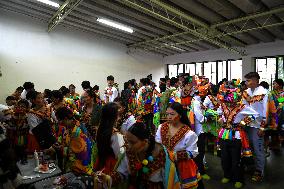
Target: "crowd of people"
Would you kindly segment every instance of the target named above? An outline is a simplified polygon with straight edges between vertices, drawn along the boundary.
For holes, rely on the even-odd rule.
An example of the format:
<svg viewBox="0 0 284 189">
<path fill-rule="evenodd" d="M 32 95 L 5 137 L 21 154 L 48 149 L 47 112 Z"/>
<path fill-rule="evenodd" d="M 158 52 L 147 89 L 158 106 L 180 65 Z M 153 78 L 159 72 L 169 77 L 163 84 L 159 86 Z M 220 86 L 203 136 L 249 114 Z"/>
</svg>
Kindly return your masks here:
<svg viewBox="0 0 284 189">
<path fill-rule="evenodd" d="M 99 85 L 92 88 L 89 81 L 83 81 L 81 85 L 84 92 L 80 95 L 76 92 L 76 88 L 72 83 L 68 88 L 64 86 L 57 90 L 46 89 L 42 92 L 36 91 L 32 82 L 26 82 L 6 98 L 6 105 L 0 105 L 0 119 L 1 123 L 0 138 L 0 165 L 3 171 L 1 182 L 10 179 L 16 188 L 21 186 L 21 177 L 15 162 L 26 164 L 28 155 L 41 151 L 53 158 L 63 172 L 72 171 L 77 177 L 77 182 L 71 183 L 69 187 L 78 188 L 83 185 L 87 188 L 99 187 L 104 188 L 135 188 L 144 189 L 204 188 L 203 182 L 211 178 L 206 172 L 207 165 L 205 156 L 206 146 L 210 140 L 213 144 L 213 153 L 220 156 L 223 173 L 222 183 L 234 182 L 235 188 L 241 188 L 244 183 L 244 168 L 246 159 L 254 159 L 254 171 L 251 178 L 253 182 L 261 182 L 264 176 L 265 158 L 270 150 L 280 150 L 281 146 L 284 123 L 284 102 L 283 79 L 276 79 L 273 84 L 271 92 L 266 82 L 259 83 L 260 78 L 257 72 L 251 72 L 245 75 L 246 81 L 224 79 L 216 85 L 209 82 L 207 78 L 200 76 L 184 74 L 171 78 L 166 77 L 160 79 L 158 86 L 153 82 L 151 75 L 141 79 L 138 84 L 134 78 L 124 83 L 124 89 L 120 91 L 112 75 L 107 77 L 107 86 L 100 95 Z"/>
</svg>

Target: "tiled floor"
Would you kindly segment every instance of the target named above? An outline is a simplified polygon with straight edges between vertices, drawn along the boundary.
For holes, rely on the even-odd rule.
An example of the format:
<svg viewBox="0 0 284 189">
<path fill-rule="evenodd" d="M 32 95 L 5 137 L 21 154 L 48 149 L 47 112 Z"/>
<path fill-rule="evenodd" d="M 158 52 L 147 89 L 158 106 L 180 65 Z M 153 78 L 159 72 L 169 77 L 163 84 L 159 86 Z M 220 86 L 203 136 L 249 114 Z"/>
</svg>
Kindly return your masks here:
<svg viewBox="0 0 284 189">
<path fill-rule="evenodd" d="M 276 153 L 271 152 L 271 154 L 266 160 L 265 177 L 262 183 L 257 183 L 257 184 L 250 181 L 250 175 L 249 173 L 245 173 L 245 184 L 243 188 L 244 189 L 283 189 L 284 187 L 284 149 L 282 149 L 282 152 Z M 207 171 L 208 175 L 212 178 L 208 181 L 203 181 L 206 189 L 231 189 L 235 188 L 233 183 L 223 184 L 219 181 L 222 179 L 223 173 L 220 162 L 221 162 L 220 158 L 211 154 L 207 153 L 206 158 L 209 168 Z"/>
</svg>

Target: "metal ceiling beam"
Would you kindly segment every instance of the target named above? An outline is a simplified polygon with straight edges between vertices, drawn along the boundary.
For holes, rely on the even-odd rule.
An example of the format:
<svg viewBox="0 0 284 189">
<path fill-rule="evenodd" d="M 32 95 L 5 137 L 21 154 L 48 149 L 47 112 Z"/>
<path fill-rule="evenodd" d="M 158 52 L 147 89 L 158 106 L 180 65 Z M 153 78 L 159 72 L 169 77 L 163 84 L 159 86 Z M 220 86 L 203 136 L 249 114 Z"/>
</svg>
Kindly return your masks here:
<svg viewBox="0 0 284 189">
<path fill-rule="evenodd" d="M 192 22 L 188 20 L 183 20 L 188 16 L 178 11 L 174 11 L 173 8 L 159 1 L 153 0 L 148 0 L 152 3 L 154 3 L 159 6 L 159 10 L 155 10 L 156 7 L 152 6 L 151 7 L 151 8 L 141 5 L 132 0 L 118 0 L 121 2 L 131 7 L 139 10 L 158 18 L 175 26 L 185 31 L 187 31 L 197 37 L 203 40 L 207 41 L 220 47 L 228 50 L 235 53 L 239 54 L 244 55 L 244 52 L 234 47 L 230 47 L 229 44 L 227 44 L 218 39 L 213 39 L 207 34 L 203 34 L 202 30 L 204 29 L 198 30 L 197 31 L 196 22 L 192 23 Z M 169 12 L 173 14 L 173 10 L 176 16 L 174 17 L 170 17 Z M 163 10 L 166 14 L 167 15 L 163 15 L 159 13 Z M 177 16 L 180 22 L 176 21 L 177 19 L 176 20 Z M 191 27 L 188 26 L 190 25 Z"/>
<path fill-rule="evenodd" d="M 64 20 L 64 19 L 71 11 L 77 7 L 82 0 L 66 0 L 60 7 L 59 9 L 52 17 L 49 21 L 48 24 L 48 32 L 49 32 L 57 26 L 60 22 Z"/>
<path fill-rule="evenodd" d="M 230 25 L 242 22 L 244 22 L 240 28 L 232 27 L 235 31 L 231 31 L 227 34 L 224 32 L 221 34 L 213 36 L 211 37 L 222 37 L 228 35 L 238 34 L 256 30 L 258 29 L 262 29 L 281 25 L 283 24 L 281 22 L 272 24 L 267 24 L 265 23 L 260 25 L 256 27 L 246 28 L 245 30 L 246 23 L 251 19 L 267 16 L 266 20 L 268 20 L 269 19 L 271 15 L 278 13 L 284 12 L 284 8 L 283 7 L 281 8 L 275 9 L 268 11 L 247 16 L 235 19 L 230 20 L 225 22 L 214 24 L 210 27 L 214 28 L 224 26 L 228 27 Z M 186 35 L 190 33 L 190 31 L 186 31 L 184 32 L 178 33 L 171 35 L 161 37 L 150 40 L 148 40 L 141 42 L 133 44 L 132 47 L 135 47 L 147 44 L 157 42 L 155 41 L 160 41 L 170 39 L 177 37 Z M 202 40 L 204 39 L 195 39 L 191 40 L 188 40 L 180 43 L 176 43 L 177 45 L 193 43 L 193 42 L 197 42 Z M 162 47 L 161 45 L 159 48 Z"/>
<path fill-rule="evenodd" d="M 273 27 L 281 26 L 284 25 L 284 21 L 281 21 L 281 22 L 269 24 L 266 22 L 262 24 L 259 24 L 259 26 L 253 27 L 247 27 L 246 29 L 246 23 L 244 23 L 242 28 L 240 29 L 236 28 L 236 29 L 230 31 L 226 31 L 222 34 L 220 34 L 213 37 L 216 38 L 220 38 L 229 35 L 234 35 L 238 34 L 252 31 L 261 29 L 265 29 Z M 176 43 L 171 44 L 175 46 L 178 45 L 182 45 L 191 43 L 196 42 L 201 40 L 199 39 L 193 39 L 195 40 L 182 41 L 184 42 Z M 165 45 L 160 45 L 162 46 L 158 46 L 151 48 L 147 48 L 144 50 L 160 49 L 166 47 Z"/>
<path fill-rule="evenodd" d="M 249 20 L 265 16 L 269 16 L 275 14 L 284 12 L 284 7 L 280 7 L 282 8 L 273 9 L 269 11 L 262 12 L 250 15 L 239 18 L 234 19 L 220 23 L 214 24 L 210 27 L 214 28 L 227 25 L 230 24 L 234 24 L 240 22 Z"/>
<path fill-rule="evenodd" d="M 169 5 L 164 3 L 160 0 L 147 0 L 149 1 L 155 5 L 160 7 L 166 10 L 170 13 L 172 13 L 176 16 L 181 17 L 179 18 L 186 22 L 193 23 L 194 27 L 201 27 L 201 30 L 200 30 L 205 36 L 209 34 L 210 35 L 209 33 L 221 33 L 221 32 L 215 29 L 210 28 L 210 25 L 195 18 Z M 226 39 L 227 40 L 232 42 L 238 46 L 245 46 L 246 44 L 241 41 L 234 38 L 230 36 L 227 36 Z"/>
</svg>

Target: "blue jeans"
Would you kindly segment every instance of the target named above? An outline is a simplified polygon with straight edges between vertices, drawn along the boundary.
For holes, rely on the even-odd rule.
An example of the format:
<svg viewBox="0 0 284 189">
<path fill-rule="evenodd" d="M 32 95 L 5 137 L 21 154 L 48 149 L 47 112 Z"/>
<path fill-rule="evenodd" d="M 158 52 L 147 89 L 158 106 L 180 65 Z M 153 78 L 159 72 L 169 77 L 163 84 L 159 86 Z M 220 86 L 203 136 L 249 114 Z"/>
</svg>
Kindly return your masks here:
<svg viewBox="0 0 284 189">
<path fill-rule="evenodd" d="M 265 163 L 265 159 L 264 142 L 264 137 L 259 137 L 258 134 L 257 135 L 259 129 L 252 127 L 246 127 L 246 131 L 249 139 L 250 146 L 253 150 L 255 157 L 254 157 L 255 162 L 255 166 L 256 170 L 261 172 L 263 175 Z"/>
</svg>

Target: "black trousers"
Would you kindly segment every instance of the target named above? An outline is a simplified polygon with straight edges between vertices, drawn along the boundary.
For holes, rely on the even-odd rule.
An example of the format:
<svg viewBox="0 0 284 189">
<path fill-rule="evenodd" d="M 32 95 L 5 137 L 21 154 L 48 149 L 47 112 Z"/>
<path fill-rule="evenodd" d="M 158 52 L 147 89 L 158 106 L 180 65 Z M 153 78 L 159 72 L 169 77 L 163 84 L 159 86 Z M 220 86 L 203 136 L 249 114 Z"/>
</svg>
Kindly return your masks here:
<svg viewBox="0 0 284 189">
<path fill-rule="evenodd" d="M 196 164 L 198 167 L 200 174 L 202 175 L 206 173 L 204 166 L 203 160 L 205 155 L 205 151 L 206 137 L 206 133 L 201 133 L 198 137 L 197 145 L 198 147 L 198 151 L 199 153 L 194 160 Z"/>
<path fill-rule="evenodd" d="M 220 140 L 221 154 L 221 162 L 224 174 L 224 177 L 230 179 L 234 182 L 241 182 L 243 179 L 243 174 L 241 160 L 241 149 L 242 147 L 241 140 Z"/>
<path fill-rule="evenodd" d="M 3 171 L 3 172 L 7 172 L 7 178 L 11 180 L 14 180 L 19 172 L 19 170 L 16 164 L 17 160 L 17 157 L 15 152 L 13 148 L 12 150 L 9 140 L 8 142 L 8 139 L 6 139 L 0 143 L 0 147 L 1 151 L 0 156 L 1 161 L 0 165 Z"/>
</svg>

